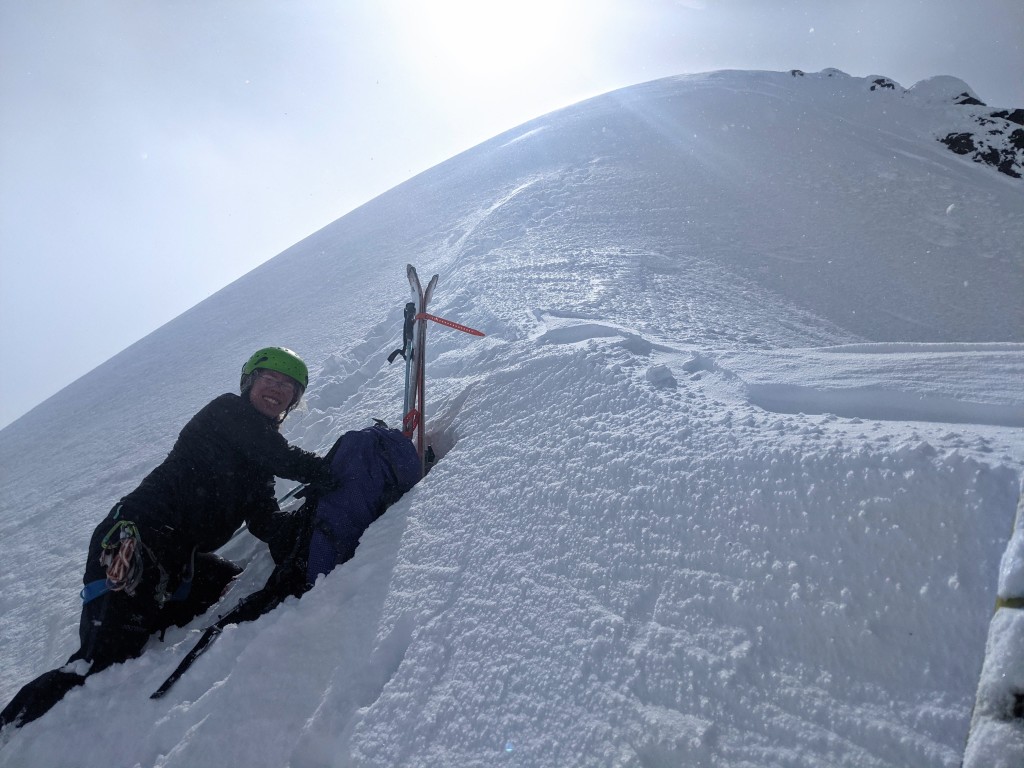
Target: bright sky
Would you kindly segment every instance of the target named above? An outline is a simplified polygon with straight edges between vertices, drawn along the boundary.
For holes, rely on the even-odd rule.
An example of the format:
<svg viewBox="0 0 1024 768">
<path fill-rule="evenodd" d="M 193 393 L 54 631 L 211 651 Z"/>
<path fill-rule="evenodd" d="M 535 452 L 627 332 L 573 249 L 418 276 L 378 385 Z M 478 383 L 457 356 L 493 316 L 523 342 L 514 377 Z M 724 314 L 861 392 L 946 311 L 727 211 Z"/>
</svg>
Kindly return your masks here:
<svg viewBox="0 0 1024 768">
<path fill-rule="evenodd" d="M 992 106 L 1024 107 L 1024 4 L 1018 0 L 594 0 L 243 0 L 9 0 L 0 3 L 0 338 L 6 371 L 0 378 L 0 426 L 5 425 L 86 372 L 256 266 L 373 197 L 465 149 L 539 115 L 608 90 L 669 75 L 724 69 L 840 69 L 854 76 L 886 75 L 906 87 L 939 73 L 960 77 Z"/>
</svg>

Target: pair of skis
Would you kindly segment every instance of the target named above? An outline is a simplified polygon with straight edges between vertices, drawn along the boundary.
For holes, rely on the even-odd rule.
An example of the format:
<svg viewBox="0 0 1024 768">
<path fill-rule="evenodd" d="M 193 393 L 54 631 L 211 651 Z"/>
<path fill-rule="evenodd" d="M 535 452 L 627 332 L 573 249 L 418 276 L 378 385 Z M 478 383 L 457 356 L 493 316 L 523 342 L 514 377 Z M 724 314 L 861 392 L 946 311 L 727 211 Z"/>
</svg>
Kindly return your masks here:
<svg viewBox="0 0 1024 768">
<path fill-rule="evenodd" d="M 405 312 L 406 324 L 403 335 L 404 345 L 403 355 L 406 362 L 402 430 L 406 436 L 413 440 L 421 461 L 421 477 L 425 474 L 429 458 L 425 441 L 425 373 L 426 319 L 420 317 L 427 314 L 427 308 L 438 279 L 435 273 L 424 289 L 415 268 L 410 263 L 407 267 L 407 275 L 413 298 L 406 306 Z"/>
<path fill-rule="evenodd" d="M 403 334 L 403 347 L 389 356 L 389 363 L 401 354 L 406 360 L 403 433 L 415 442 L 421 461 L 421 476 L 425 473 L 431 454 L 430 447 L 425 444 L 424 418 L 425 410 L 425 370 L 426 322 L 431 321 L 476 336 L 485 336 L 482 332 L 452 321 L 429 314 L 426 310 L 439 277 L 434 275 L 424 290 L 414 266 L 408 264 L 407 273 L 413 300 L 406 304 Z M 269 585 L 241 600 L 233 609 L 204 631 L 198 642 L 182 660 L 174 671 L 152 695 L 151 699 L 160 699 L 179 680 L 195 661 L 216 639 L 229 624 L 252 621 L 274 609 L 290 593 L 271 590 Z M 281 499 L 280 504 L 295 495 L 303 486 L 296 486 Z"/>
<path fill-rule="evenodd" d="M 425 361 L 427 321 L 432 321 L 453 329 L 477 336 L 485 336 L 482 332 L 456 322 L 428 313 L 428 306 L 438 279 L 435 273 L 424 289 L 414 266 L 407 264 L 407 275 L 413 297 L 405 306 L 405 323 L 403 333 L 403 349 L 394 351 L 388 361 L 393 361 L 400 353 L 406 361 L 404 406 L 402 425 L 403 433 L 415 443 L 421 462 L 421 476 L 425 474 L 433 460 L 431 447 L 426 445 L 425 430 Z"/>
</svg>

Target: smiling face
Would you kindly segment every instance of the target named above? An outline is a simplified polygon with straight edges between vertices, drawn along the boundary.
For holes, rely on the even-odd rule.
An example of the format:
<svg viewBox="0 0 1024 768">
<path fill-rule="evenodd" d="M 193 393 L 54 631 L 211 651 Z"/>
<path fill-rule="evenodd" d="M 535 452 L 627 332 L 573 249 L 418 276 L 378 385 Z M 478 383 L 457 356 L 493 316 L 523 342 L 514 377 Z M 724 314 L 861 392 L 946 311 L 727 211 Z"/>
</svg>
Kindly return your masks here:
<svg viewBox="0 0 1024 768">
<path fill-rule="evenodd" d="M 297 386 L 296 382 L 288 376 L 275 371 L 264 369 L 257 369 L 255 378 L 249 393 L 249 399 L 252 405 L 263 415 L 276 420 L 289 408 L 296 396 Z"/>
</svg>

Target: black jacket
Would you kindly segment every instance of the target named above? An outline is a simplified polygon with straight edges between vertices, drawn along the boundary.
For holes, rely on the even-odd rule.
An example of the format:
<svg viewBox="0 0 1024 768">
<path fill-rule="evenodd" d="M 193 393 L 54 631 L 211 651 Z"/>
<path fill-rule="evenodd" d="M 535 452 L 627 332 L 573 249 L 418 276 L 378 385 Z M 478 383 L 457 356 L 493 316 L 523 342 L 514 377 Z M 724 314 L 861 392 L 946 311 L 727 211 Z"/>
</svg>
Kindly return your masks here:
<svg viewBox="0 0 1024 768">
<path fill-rule="evenodd" d="M 325 482 L 332 476 L 324 459 L 287 443 L 274 421 L 259 413 L 243 395 L 224 394 L 211 401 L 186 424 L 168 456 L 133 491 L 123 498 L 94 532 L 84 582 L 104 577 L 98 562 L 99 542 L 118 518 L 136 523 L 143 543 L 174 582 L 183 573 L 194 551 L 211 552 L 224 545 L 244 521 L 255 536 L 267 542 L 275 533 L 278 508 L 274 493 L 274 476 L 305 482 Z"/>
</svg>

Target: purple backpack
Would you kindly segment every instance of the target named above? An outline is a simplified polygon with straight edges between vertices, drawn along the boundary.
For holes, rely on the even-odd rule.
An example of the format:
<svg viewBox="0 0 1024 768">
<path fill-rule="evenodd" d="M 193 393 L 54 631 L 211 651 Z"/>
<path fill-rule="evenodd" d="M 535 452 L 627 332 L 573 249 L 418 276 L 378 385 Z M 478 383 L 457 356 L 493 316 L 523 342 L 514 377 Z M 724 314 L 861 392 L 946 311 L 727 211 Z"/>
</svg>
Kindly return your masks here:
<svg viewBox="0 0 1024 768">
<path fill-rule="evenodd" d="M 308 554 L 306 560 L 306 583 L 311 586 L 320 574 L 326 574 L 352 557 L 363 533 L 386 509 L 420 480 L 421 463 L 413 442 L 400 431 L 379 424 L 361 430 L 345 432 L 326 455 L 333 473 L 341 483 L 341 487 L 318 499 L 310 518 Z"/>
</svg>

